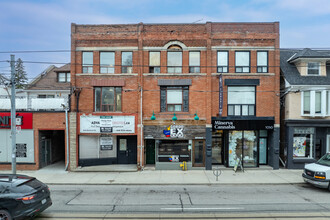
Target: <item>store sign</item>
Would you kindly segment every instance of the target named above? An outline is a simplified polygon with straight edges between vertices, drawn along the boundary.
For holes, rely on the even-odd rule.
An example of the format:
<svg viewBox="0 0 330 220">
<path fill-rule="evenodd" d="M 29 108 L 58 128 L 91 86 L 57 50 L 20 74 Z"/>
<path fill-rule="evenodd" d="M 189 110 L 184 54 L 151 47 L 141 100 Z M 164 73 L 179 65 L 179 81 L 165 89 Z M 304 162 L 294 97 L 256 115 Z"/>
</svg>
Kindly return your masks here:
<svg viewBox="0 0 330 220">
<path fill-rule="evenodd" d="M 212 120 L 212 127 L 213 131 L 220 130 L 273 130 L 274 128 L 274 120 Z"/>
<path fill-rule="evenodd" d="M 113 150 L 113 137 L 109 136 L 101 136 L 100 139 L 100 149 L 103 150 Z"/>
<path fill-rule="evenodd" d="M 32 113 L 16 113 L 16 126 L 21 126 L 21 129 L 31 129 L 33 128 L 32 123 L 32 117 L 33 119 Z M 11 113 L 0 113 L 0 129 L 10 129 L 11 127 Z"/>
<path fill-rule="evenodd" d="M 163 133 L 166 137 L 179 138 L 183 138 L 184 136 L 183 130 L 184 132 L 184 126 L 182 125 L 172 125 L 168 127 L 168 128 L 163 131 Z"/>
<path fill-rule="evenodd" d="M 135 133 L 135 116 L 80 116 L 80 132 L 83 133 Z"/>
<path fill-rule="evenodd" d="M 311 127 L 309 128 L 294 128 L 294 133 L 297 134 L 314 134 L 315 132 L 315 128 Z"/>
</svg>

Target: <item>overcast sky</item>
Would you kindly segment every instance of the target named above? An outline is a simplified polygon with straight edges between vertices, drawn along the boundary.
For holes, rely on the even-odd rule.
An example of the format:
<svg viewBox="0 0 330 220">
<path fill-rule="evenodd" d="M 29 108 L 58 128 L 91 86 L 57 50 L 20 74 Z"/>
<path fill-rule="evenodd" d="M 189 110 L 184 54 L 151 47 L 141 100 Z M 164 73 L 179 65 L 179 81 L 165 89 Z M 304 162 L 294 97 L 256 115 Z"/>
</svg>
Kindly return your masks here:
<svg viewBox="0 0 330 220">
<path fill-rule="evenodd" d="M 0 0 L 0 74 L 10 76 L 9 62 L 3 62 L 10 60 L 10 54 L 14 54 L 16 59 L 21 58 L 24 62 L 25 68 L 30 79 L 41 73 L 46 68 L 53 63 L 70 63 L 70 52 L 30 53 L 14 53 L 14 51 L 37 51 L 70 50 L 70 31 L 71 23 L 82 24 L 107 24 L 148 23 L 204 23 L 208 21 L 215 22 L 280 22 L 280 42 L 281 48 L 330 48 L 330 0 L 194 0 L 190 1 L 186 0 Z M 54 64 L 60 67 L 61 64 Z M 28 63 L 35 62 L 41 63 Z"/>
</svg>

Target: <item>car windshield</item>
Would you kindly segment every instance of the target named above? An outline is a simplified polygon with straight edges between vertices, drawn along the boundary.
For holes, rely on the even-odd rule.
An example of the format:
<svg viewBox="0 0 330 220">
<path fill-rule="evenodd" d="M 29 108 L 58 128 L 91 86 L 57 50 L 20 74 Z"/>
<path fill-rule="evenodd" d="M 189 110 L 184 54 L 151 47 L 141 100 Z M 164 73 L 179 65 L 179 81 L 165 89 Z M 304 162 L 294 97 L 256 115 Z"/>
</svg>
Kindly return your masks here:
<svg viewBox="0 0 330 220">
<path fill-rule="evenodd" d="M 325 154 L 322 158 L 317 161 L 317 164 L 328 166 L 330 166 L 330 153 L 326 153 L 328 154 Z"/>
</svg>

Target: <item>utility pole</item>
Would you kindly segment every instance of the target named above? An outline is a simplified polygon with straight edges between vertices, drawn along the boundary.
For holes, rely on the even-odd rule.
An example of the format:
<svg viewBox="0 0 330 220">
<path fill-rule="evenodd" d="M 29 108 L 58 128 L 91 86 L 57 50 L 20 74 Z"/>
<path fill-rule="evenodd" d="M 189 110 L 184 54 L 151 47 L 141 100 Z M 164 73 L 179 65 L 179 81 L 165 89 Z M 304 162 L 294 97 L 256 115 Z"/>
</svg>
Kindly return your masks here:
<svg viewBox="0 0 330 220">
<path fill-rule="evenodd" d="M 12 149 L 12 173 L 15 174 L 16 174 L 16 111 L 15 100 L 16 96 L 15 85 L 15 55 L 11 55 L 11 62 L 10 60 L 11 68 L 11 129 Z"/>
</svg>

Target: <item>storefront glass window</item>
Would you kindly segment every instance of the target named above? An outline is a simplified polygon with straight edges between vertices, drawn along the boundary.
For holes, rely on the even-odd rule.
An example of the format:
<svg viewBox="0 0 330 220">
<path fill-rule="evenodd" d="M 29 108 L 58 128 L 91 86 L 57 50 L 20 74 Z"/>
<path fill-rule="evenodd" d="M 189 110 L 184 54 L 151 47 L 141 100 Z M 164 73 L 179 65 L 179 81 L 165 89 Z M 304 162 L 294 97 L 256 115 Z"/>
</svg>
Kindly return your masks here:
<svg viewBox="0 0 330 220">
<path fill-rule="evenodd" d="M 244 131 L 243 148 L 243 163 L 244 167 L 256 167 L 257 165 L 257 138 L 256 131 Z"/>
<path fill-rule="evenodd" d="M 241 131 L 229 131 L 229 166 L 235 166 L 236 160 L 242 158 L 243 153 L 242 150 L 242 144 L 243 132 Z"/>
<path fill-rule="evenodd" d="M 293 158 L 314 158 L 314 128 L 296 128 L 294 129 L 293 146 Z"/>
<path fill-rule="evenodd" d="M 160 162 L 184 162 L 182 161 L 190 162 L 191 160 L 191 151 L 188 147 L 188 141 L 168 140 L 160 140 L 156 142 L 157 144 L 157 161 Z"/>
<path fill-rule="evenodd" d="M 256 131 L 229 131 L 229 166 L 235 166 L 239 159 L 242 162 L 244 167 L 256 167 L 257 165 L 257 138 Z"/>
</svg>

